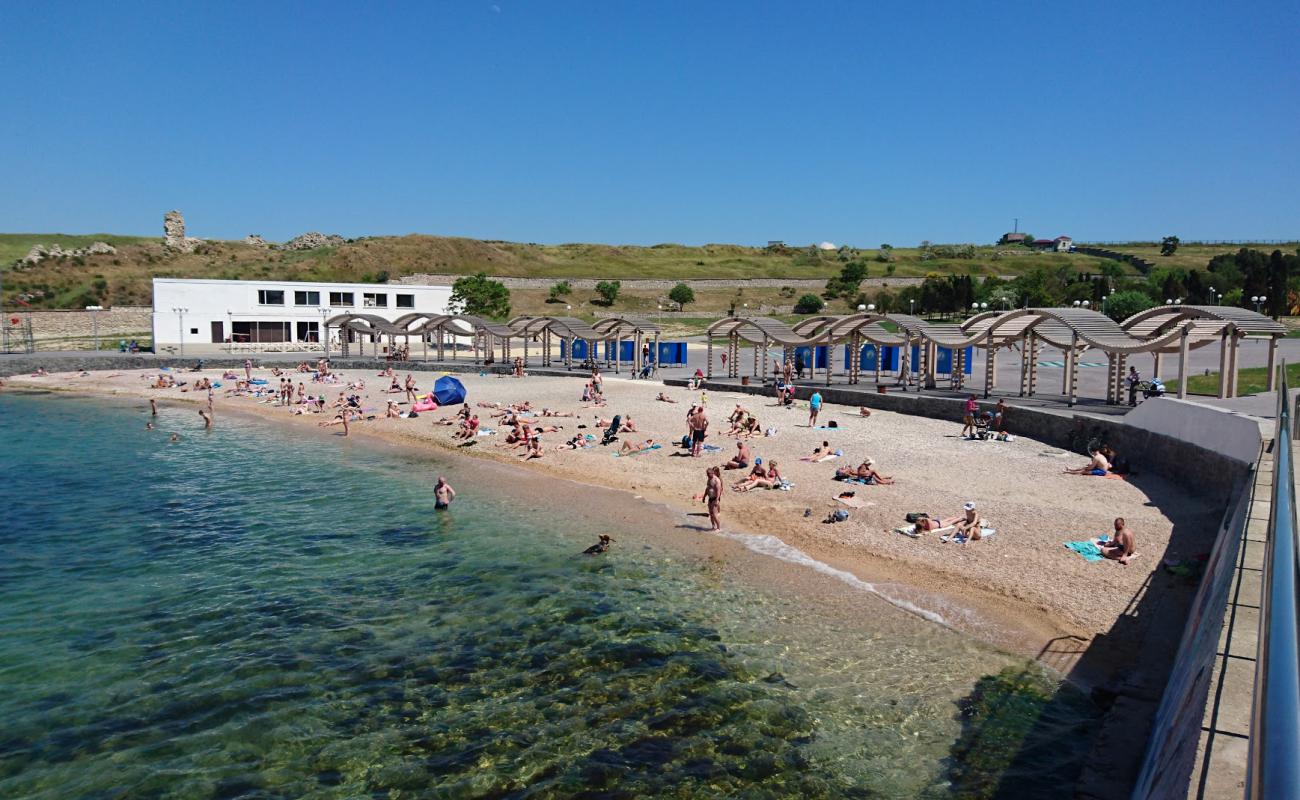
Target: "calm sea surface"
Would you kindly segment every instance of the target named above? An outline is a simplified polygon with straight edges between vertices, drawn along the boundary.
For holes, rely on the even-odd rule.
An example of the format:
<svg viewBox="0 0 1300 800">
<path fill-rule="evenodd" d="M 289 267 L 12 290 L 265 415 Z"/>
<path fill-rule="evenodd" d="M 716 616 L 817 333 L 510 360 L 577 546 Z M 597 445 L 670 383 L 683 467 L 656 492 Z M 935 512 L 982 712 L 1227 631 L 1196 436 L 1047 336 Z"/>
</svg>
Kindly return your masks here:
<svg viewBox="0 0 1300 800">
<path fill-rule="evenodd" d="M 877 628 L 867 596 L 861 620 L 850 621 L 770 593 L 657 542 L 646 532 L 611 530 L 620 543 L 604 558 L 577 556 L 604 529 L 597 520 L 552 509 L 537 492 L 516 503 L 476 465 L 449 463 L 327 438 L 304 437 L 257 420 L 229 420 L 204 433 L 192 408 L 164 410 L 153 433 L 135 406 L 56 396 L 0 394 L 0 721 L 0 798 L 593 797 L 1049 797 L 1067 794 L 1096 723 L 1086 704 L 1023 662 L 917 618 Z M 434 513 L 430 485 L 441 470 L 461 492 L 452 512 Z"/>
</svg>

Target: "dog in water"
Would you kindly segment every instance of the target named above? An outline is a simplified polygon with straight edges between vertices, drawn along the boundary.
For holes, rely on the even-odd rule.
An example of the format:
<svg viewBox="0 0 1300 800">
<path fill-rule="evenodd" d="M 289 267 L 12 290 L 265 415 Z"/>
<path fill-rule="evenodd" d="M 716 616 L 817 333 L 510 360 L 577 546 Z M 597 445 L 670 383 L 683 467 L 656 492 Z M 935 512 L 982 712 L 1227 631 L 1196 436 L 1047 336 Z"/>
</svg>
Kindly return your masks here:
<svg viewBox="0 0 1300 800">
<path fill-rule="evenodd" d="M 583 554 L 591 556 L 605 553 L 609 548 L 610 543 L 614 541 L 609 535 L 601 534 L 598 543 L 591 546 L 584 550 Z"/>
</svg>

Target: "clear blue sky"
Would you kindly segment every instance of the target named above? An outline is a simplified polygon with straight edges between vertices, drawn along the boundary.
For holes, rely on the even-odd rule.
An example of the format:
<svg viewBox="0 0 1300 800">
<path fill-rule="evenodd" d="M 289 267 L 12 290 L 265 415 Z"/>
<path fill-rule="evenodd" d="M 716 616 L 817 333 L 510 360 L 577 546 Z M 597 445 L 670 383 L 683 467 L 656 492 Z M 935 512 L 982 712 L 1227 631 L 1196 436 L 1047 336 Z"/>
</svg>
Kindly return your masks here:
<svg viewBox="0 0 1300 800">
<path fill-rule="evenodd" d="M 162 212 L 179 207 L 195 236 L 231 239 L 255 232 L 279 240 L 313 229 L 347 235 L 425 233 L 543 242 L 834 242 L 864 246 L 992 240 L 1020 217 L 1022 231 L 1080 239 L 1300 237 L 1300 2 L 1117 2 L 1054 3 L 461 1 L 400 4 L 345 2 L 175 3 L 5 2 L 0 8 L 0 231 L 160 233 Z"/>
</svg>

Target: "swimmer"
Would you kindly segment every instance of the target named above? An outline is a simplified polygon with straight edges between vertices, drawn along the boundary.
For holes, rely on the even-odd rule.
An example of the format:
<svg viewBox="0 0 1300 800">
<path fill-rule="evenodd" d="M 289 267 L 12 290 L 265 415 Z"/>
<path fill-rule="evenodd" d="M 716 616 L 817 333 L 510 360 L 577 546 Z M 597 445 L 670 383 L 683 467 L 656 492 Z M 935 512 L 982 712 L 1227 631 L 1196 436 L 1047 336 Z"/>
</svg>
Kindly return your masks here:
<svg viewBox="0 0 1300 800">
<path fill-rule="evenodd" d="M 181 441 L 181 437 L 177 433 L 173 432 L 170 436 L 169 441 L 172 443 L 176 443 Z"/>
<path fill-rule="evenodd" d="M 587 548 L 583 552 L 584 555 L 592 556 L 602 554 L 608 551 L 610 543 L 614 541 L 609 535 L 600 534 L 598 543 Z"/>
<path fill-rule="evenodd" d="M 435 488 L 435 510 L 447 510 L 450 504 L 455 497 L 456 493 L 454 489 L 448 484 L 443 476 L 439 476 Z"/>
<path fill-rule="evenodd" d="M 204 409 L 200 409 L 198 412 L 203 419 L 205 429 L 210 429 L 213 423 L 213 419 L 210 413 Z"/>
</svg>

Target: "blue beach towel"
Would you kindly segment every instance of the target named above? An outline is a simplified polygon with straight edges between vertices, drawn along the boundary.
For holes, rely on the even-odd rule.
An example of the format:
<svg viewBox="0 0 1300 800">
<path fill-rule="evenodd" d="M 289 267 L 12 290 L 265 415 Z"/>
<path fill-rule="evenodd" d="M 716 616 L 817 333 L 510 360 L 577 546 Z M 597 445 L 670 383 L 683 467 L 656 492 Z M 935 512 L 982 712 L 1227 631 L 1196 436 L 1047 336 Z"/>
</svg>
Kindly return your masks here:
<svg viewBox="0 0 1300 800">
<path fill-rule="evenodd" d="M 1068 541 L 1064 543 L 1065 547 L 1079 555 L 1089 562 L 1095 562 L 1104 560 L 1100 548 L 1091 540 L 1085 541 Z M 1102 540 L 1108 540 L 1109 537 L 1101 537 Z"/>
<path fill-rule="evenodd" d="M 663 446 L 659 444 L 655 444 L 650 447 L 626 453 L 619 453 L 617 452 L 613 454 L 616 458 L 624 455 L 631 456 L 638 455 L 653 450 L 659 449 Z"/>
</svg>

